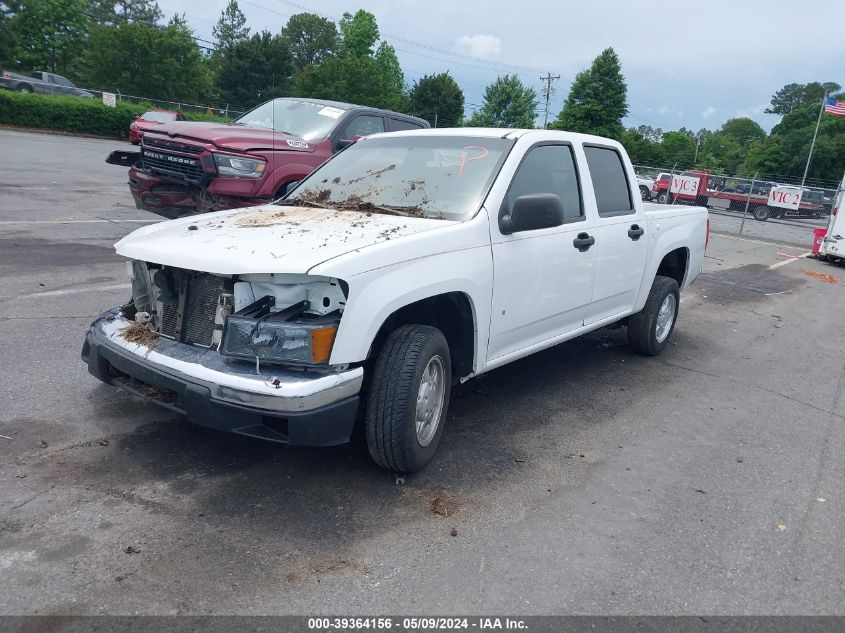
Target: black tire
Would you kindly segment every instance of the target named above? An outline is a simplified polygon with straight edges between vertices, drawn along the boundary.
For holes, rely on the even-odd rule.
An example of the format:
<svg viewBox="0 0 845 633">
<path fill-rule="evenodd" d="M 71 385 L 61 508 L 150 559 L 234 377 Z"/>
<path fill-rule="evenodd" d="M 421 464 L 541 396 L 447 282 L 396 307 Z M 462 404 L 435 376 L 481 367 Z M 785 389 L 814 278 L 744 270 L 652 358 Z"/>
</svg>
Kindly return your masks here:
<svg viewBox="0 0 845 633">
<path fill-rule="evenodd" d="M 33 89 L 31 86 L 27 85 L 23 84 L 25 85 L 21 85 L 16 89 L 20 92 L 25 93 L 33 93 Z"/>
<path fill-rule="evenodd" d="M 639 185 L 639 189 L 641 194 L 641 197 L 642 201 L 649 201 L 651 198 L 650 192 L 648 188 L 644 185 Z"/>
<path fill-rule="evenodd" d="M 398 328 L 388 336 L 379 352 L 374 365 L 372 380 L 366 400 L 365 425 L 368 450 L 373 460 L 382 467 L 396 472 L 409 473 L 422 469 L 433 457 L 441 439 L 448 409 L 451 380 L 451 361 L 448 343 L 441 331 L 433 327 L 421 325 L 406 325 Z M 444 384 L 439 415 L 433 435 L 424 445 L 420 442 L 416 423 L 417 401 L 423 374 L 436 357 L 440 359 Z"/>
<path fill-rule="evenodd" d="M 661 276 L 657 276 L 654 281 L 647 300 L 642 310 L 628 318 L 627 333 L 630 346 L 636 351 L 647 356 L 655 356 L 661 353 L 668 343 L 674 330 L 679 310 L 680 300 L 678 283 L 672 278 Z M 667 333 L 659 341 L 658 334 L 658 319 L 661 308 L 669 295 L 674 295 L 674 313 L 671 318 L 671 324 Z"/>
<path fill-rule="evenodd" d="M 762 205 L 757 205 L 753 210 L 752 214 L 755 220 L 761 221 L 766 221 L 771 215 L 769 207 Z"/>
<path fill-rule="evenodd" d="M 657 202 L 661 204 L 668 204 L 670 201 L 670 194 L 666 191 L 662 191 L 664 192 L 659 193 L 657 197 Z"/>
</svg>

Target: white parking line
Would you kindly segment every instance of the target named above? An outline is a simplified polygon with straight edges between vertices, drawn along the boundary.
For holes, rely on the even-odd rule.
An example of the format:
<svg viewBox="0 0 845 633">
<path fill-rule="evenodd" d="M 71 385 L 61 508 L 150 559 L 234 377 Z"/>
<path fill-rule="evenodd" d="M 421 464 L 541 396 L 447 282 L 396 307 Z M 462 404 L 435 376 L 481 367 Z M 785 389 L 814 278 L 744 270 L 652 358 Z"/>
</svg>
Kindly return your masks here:
<svg viewBox="0 0 845 633">
<path fill-rule="evenodd" d="M 799 259 L 807 257 L 813 253 L 807 252 L 800 255 L 793 257 L 784 260 L 768 266 L 769 269 L 775 269 L 793 262 Z"/>
<path fill-rule="evenodd" d="M 30 294 L 20 295 L 17 299 L 53 296 L 58 296 L 88 292 L 94 292 L 126 289 L 130 288 L 132 284 L 123 283 L 103 286 L 72 288 L 34 293 Z"/>
</svg>

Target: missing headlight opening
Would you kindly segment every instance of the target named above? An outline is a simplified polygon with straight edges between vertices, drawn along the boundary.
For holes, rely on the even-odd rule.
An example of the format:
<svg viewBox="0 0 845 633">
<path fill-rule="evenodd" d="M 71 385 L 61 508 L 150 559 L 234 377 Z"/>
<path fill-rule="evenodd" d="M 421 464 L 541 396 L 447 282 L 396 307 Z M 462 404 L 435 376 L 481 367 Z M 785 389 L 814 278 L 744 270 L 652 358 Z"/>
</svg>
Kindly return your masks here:
<svg viewBox="0 0 845 633">
<path fill-rule="evenodd" d="M 227 358 L 305 368 L 327 366 L 349 287 L 340 280 L 301 274 L 216 275 L 132 260 L 128 266 L 132 279 L 132 302 L 123 308 L 124 316 L 132 320 L 143 314 L 147 330 L 154 336 L 161 336 L 177 342 L 218 351 Z"/>
</svg>

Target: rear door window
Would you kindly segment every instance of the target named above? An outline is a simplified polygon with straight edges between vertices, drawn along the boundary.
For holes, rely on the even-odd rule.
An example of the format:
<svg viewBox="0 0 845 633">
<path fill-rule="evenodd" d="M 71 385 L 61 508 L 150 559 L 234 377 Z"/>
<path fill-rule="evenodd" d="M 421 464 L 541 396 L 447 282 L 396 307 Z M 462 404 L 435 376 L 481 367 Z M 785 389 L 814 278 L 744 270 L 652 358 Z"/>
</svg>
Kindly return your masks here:
<svg viewBox="0 0 845 633">
<path fill-rule="evenodd" d="M 609 148 L 585 145 L 584 149 L 592 179 L 599 215 L 603 217 L 631 214 L 635 213 L 629 184 L 620 154 L 615 149 Z"/>
<path fill-rule="evenodd" d="M 390 118 L 388 120 L 388 131 L 392 132 L 397 131 L 421 129 L 424 127 L 421 124 L 405 120 Z"/>
</svg>

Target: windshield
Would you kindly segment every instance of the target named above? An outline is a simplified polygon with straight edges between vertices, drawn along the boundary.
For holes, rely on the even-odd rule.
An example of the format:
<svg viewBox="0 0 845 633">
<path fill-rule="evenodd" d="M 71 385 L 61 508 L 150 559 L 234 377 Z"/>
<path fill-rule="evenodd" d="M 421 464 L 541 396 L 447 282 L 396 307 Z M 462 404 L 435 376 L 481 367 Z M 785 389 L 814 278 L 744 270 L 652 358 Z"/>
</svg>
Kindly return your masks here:
<svg viewBox="0 0 845 633">
<path fill-rule="evenodd" d="M 335 107 L 301 100 L 279 98 L 261 105 L 237 119 L 234 123 L 251 127 L 265 129 L 272 129 L 298 136 L 307 141 L 316 140 L 321 140 L 327 137 L 345 110 Z"/>
<path fill-rule="evenodd" d="M 149 111 L 144 113 L 141 118 L 148 121 L 159 122 L 168 122 L 176 120 L 176 113 L 171 112 L 153 111 Z"/>
<path fill-rule="evenodd" d="M 479 207 L 514 141 L 508 139 L 459 136 L 388 136 L 362 140 L 337 155 L 306 179 L 281 204 L 292 204 L 462 221 L 472 216 Z"/>
</svg>

